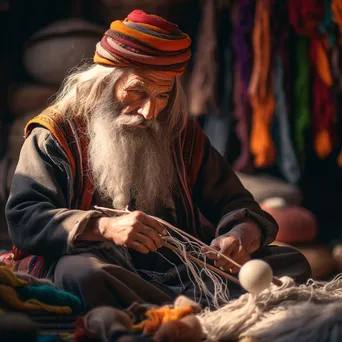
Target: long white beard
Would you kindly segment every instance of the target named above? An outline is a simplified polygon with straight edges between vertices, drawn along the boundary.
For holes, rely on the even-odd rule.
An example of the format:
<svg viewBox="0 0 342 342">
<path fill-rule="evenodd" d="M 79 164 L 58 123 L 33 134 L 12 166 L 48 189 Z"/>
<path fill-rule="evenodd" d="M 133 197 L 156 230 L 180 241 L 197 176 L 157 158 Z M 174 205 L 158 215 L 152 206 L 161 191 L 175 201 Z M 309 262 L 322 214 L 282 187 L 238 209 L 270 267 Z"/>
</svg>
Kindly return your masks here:
<svg viewBox="0 0 342 342">
<path fill-rule="evenodd" d="M 173 208 L 172 192 L 174 177 L 174 169 L 167 128 L 155 120 L 151 122 L 145 122 L 147 128 L 140 128 L 135 125 L 141 120 L 141 115 L 131 115 L 117 114 L 106 111 L 96 111 L 90 120 L 88 132 L 89 144 L 88 154 L 92 177 L 95 188 L 103 198 L 112 200 L 113 208 L 124 209 L 133 201 L 135 202 L 135 209 L 143 211 L 154 216 L 159 208 Z"/>
</svg>

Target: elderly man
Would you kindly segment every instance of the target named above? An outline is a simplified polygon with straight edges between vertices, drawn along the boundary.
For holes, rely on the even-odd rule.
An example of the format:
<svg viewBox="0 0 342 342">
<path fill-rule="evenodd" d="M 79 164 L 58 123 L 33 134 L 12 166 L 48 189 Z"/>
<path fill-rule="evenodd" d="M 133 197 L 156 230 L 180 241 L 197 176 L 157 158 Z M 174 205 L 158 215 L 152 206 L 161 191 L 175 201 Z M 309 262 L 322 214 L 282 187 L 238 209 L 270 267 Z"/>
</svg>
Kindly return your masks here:
<svg viewBox="0 0 342 342">
<path fill-rule="evenodd" d="M 177 226 L 242 264 L 252 257 L 265 258 L 271 265 L 276 275 L 289 275 L 302 282 L 310 275 L 310 268 L 305 258 L 298 252 L 289 248 L 267 247 L 275 238 L 278 224 L 268 214 L 262 211 L 251 195 L 242 185 L 226 161 L 212 146 L 196 122 L 186 115 L 186 101 L 179 78 L 182 74 L 190 57 L 190 38 L 174 24 L 159 17 L 135 10 L 123 21 L 114 21 L 97 46 L 93 64 L 77 71 L 68 77 L 54 104 L 27 124 L 25 131 L 26 138 L 14 177 L 6 211 L 10 233 L 14 243 L 23 253 L 43 256 L 49 266 L 48 276 L 60 288 L 80 296 L 88 308 L 103 304 L 125 307 L 135 301 L 161 304 L 171 300 L 180 293 L 192 296 L 197 293 L 185 267 L 176 255 L 164 247 L 161 237 L 166 234 L 165 228 L 148 215 L 157 216 Z M 129 214 L 112 217 L 93 207 L 96 206 L 128 210 Z M 213 260 L 218 268 L 236 273 L 238 269 L 223 258 Z M 208 219 L 204 225 L 201 217 Z"/>
</svg>

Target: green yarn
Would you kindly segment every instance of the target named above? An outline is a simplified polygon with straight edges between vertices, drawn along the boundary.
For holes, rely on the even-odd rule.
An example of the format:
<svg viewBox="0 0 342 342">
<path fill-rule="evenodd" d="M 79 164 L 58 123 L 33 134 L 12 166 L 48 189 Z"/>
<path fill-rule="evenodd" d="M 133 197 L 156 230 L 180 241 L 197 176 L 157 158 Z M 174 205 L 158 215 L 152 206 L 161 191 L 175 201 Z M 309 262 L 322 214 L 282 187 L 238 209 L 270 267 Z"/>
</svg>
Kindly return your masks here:
<svg viewBox="0 0 342 342">
<path fill-rule="evenodd" d="M 303 166 L 305 154 L 305 134 L 310 125 L 310 117 L 309 94 L 310 85 L 309 76 L 309 66 L 308 41 L 307 37 L 297 36 L 296 41 L 297 72 L 294 88 L 294 104 L 293 109 L 294 111 L 295 139 L 298 152 L 301 163 Z"/>
<path fill-rule="evenodd" d="M 72 294 L 55 288 L 47 285 L 43 285 L 41 286 L 28 286 L 16 288 L 18 294 L 21 300 L 25 301 L 31 299 L 35 299 L 45 304 L 57 306 L 67 306 L 71 308 L 73 313 L 81 313 L 83 310 L 83 305 L 80 299 L 76 296 Z"/>
</svg>

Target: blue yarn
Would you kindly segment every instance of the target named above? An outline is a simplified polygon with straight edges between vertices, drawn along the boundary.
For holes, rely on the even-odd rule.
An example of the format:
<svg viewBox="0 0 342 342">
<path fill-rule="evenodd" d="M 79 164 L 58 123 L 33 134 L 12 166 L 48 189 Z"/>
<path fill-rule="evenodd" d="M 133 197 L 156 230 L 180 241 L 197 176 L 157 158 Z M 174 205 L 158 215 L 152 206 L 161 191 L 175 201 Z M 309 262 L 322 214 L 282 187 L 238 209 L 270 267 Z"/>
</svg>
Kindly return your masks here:
<svg viewBox="0 0 342 342">
<path fill-rule="evenodd" d="M 39 286 L 33 286 L 17 287 L 16 290 L 22 300 L 36 299 L 42 302 L 49 305 L 60 306 L 69 306 L 72 310 L 73 313 L 81 313 L 83 310 L 83 305 L 80 299 L 76 296 L 70 293 L 63 291 L 57 289 L 51 286 L 45 285 Z"/>
<path fill-rule="evenodd" d="M 324 17 L 322 21 L 319 25 L 319 29 L 322 33 L 327 35 L 328 37 L 329 45 L 333 47 L 336 43 L 337 39 L 335 24 L 332 19 L 332 17 L 331 0 L 326 0 L 326 9 Z"/>
</svg>

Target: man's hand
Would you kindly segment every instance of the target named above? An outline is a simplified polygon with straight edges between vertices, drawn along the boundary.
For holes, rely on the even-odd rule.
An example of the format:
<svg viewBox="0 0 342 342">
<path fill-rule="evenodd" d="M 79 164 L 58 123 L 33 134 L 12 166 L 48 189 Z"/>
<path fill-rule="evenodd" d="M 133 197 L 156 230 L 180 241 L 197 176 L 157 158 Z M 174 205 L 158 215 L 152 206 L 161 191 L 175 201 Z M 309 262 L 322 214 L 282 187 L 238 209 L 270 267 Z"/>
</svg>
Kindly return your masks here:
<svg viewBox="0 0 342 342">
<path fill-rule="evenodd" d="M 167 234 L 162 225 L 157 221 L 140 211 L 135 211 L 118 217 L 102 218 L 103 222 L 99 225 L 99 229 L 104 238 L 118 245 L 134 249 L 142 253 L 146 254 L 151 251 L 154 252 L 164 244 L 159 234 L 163 235 Z"/>
<path fill-rule="evenodd" d="M 229 257 L 234 261 L 241 265 L 248 261 L 252 257 L 249 255 L 260 248 L 260 244 L 261 232 L 257 225 L 252 221 L 247 221 L 236 226 L 227 233 L 216 238 L 212 242 L 210 246 L 225 255 Z M 238 267 L 227 260 L 223 257 L 211 251 L 207 248 L 203 246 L 202 252 L 204 252 L 209 259 L 214 260 L 215 266 L 225 271 L 229 271 L 232 273 L 236 273 L 240 270 Z"/>
</svg>

